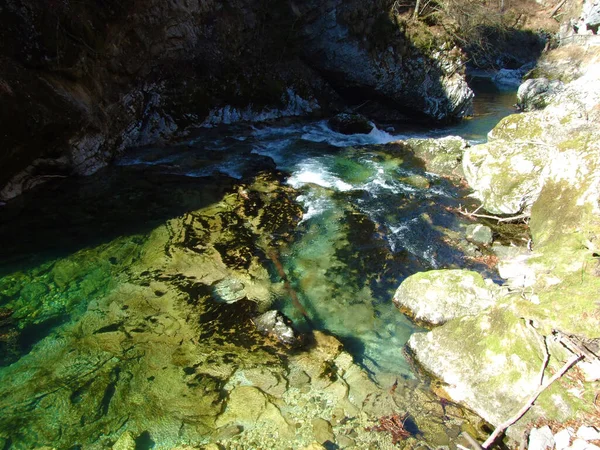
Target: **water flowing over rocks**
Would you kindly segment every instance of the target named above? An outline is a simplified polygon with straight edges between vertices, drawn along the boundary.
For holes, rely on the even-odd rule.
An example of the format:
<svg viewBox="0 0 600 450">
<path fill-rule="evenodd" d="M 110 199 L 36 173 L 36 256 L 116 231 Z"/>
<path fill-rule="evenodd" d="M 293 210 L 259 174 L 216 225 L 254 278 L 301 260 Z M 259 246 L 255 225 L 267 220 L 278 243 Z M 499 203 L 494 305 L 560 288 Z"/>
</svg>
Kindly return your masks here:
<svg viewBox="0 0 600 450">
<path fill-rule="evenodd" d="M 352 114 L 342 113 L 335 116 L 328 121 L 328 124 L 331 129 L 342 134 L 369 134 L 374 128 L 373 124 L 364 116 L 357 114 Z"/>
<path fill-rule="evenodd" d="M 0 117 L 8 132 L 3 134 L 0 179 L 0 200 L 5 201 L 51 178 L 91 174 L 113 161 L 116 155 L 133 146 L 164 143 L 186 134 L 195 127 L 271 119 L 344 109 L 344 89 L 360 90 L 395 103 L 398 108 L 438 121 L 454 120 L 469 113 L 473 95 L 465 81 L 463 70 L 464 57 L 447 34 L 423 48 L 412 42 L 404 24 L 390 16 L 391 1 L 366 3 L 354 1 L 308 2 L 297 4 L 283 0 L 268 4 L 259 0 L 164 2 L 154 0 L 143 5 L 136 1 L 78 2 L 67 0 L 54 6 L 28 0 L 22 2 L 8 1 L 1 11 L 0 90 L 5 106 Z"/>
<path fill-rule="evenodd" d="M 405 410 L 419 433 L 407 441 L 411 446 L 422 440 L 432 447 L 449 444 L 464 427 L 479 430 L 482 420 L 452 404 L 441 404 L 431 391 L 414 378 L 397 376 L 383 386 L 376 384 L 336 337 L 320 331 L 294 333 L 288 320 L 272 306 L 290 294 L 278 270 L 292 231 L 303 217 L 295 189 L 282 183 L 282 175 L 270 169 L 238 182 L 226 177 L 188 178 L 176 177 L 165 200 L 170 207 L 185 203 L 185 209 L 169 210 L 168 217 L 146 229 L 82 247 L 61 257 L 46 255 L 41 262 L 7 273 L 5 265 L 0 279 L 0 351 L 5 365 L 0 372 L 0 442 L 21 448 L 82 446 L 91 449 L 152 447 L 158 449 L 197 448 L 304 448 L 316 444 L 394 449 L 390 432 L 368 431 L 384 418 Z M 172 176 L 163 174 L 160 183 L 151 178 L 152 170 L 146 166 L 140 178 L 134 176 L 138 168 L 125 166 L 123 178 L 131 191 L 117 195 L 123 203 L 111 208 L 111 214 L 131 213 L 131 195 L 139 195 L 140 184 L 151 190 L 143 200 L 163 194 Z M 149 211 L 159 207 L 153 202 L 144 203 Z M 86 194 L 99 190 L 96 184 Z M 103 182 L 99 173 L 92 178 Z M 315 282 L 304 276 L 303 283 Z"/>
</svg>

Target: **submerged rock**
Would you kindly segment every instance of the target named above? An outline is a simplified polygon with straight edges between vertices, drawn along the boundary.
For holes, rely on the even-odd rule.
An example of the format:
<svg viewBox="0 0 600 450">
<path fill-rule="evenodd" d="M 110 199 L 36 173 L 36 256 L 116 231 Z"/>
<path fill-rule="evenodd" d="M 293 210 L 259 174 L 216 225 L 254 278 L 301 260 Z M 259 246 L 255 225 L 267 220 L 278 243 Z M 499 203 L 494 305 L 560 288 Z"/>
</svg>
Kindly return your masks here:
<svg viewBox="0 0 600 450">
<path fill-rule="evenodd" d="M 498 298 L 503 295 L 504 291 L 490 280 L 484 280 L 479 273 L 462 270 L 436 270 L 427 272 L 421 272 L 406 278 L 397 290 L 393 298 L 394 303 L 404 312 L 419 321 L 435 325 L 440 325 L 452 319 L 466 316 L 475 315 L 495 304 Z"/>
<path fill-rule="evenodd" d="M 493 238 L 492 230 L 488 227 L 484 225 L 480 224 L 471 224 L 466 228 L 467 239 L 479 244 L 488 245 L 492 244 Z"/>
<path fill-rule="evenodd" d="M 244 289 L 244 285 L 241 281 L 231 278 L 220 280 L 214 287 L 214 290 L 217 297 L 218 298 L 227 303 L 233 303 L 246 297 L 246 293 Z"/>
<path fill-rule="evenodd" d="M 276 310 L 271 310 L 253 319 L 253 322 L 259 332 L 274 337 L 282 343 L 290 345 L 298 343 L 298 337 L 291 325 L 291 321 L 284 316 L 283 314 Z"/>
<path fill-rule="evenodd" d="M 359 114 L 353 114 L 341 113 L 330 119 L 329 118 L 328 124 L 331 129 L 339 133 L 348 135 L 353 134 L 369 134 L 374 128 L 371 122 L 365 117 Z"/>
</svg>

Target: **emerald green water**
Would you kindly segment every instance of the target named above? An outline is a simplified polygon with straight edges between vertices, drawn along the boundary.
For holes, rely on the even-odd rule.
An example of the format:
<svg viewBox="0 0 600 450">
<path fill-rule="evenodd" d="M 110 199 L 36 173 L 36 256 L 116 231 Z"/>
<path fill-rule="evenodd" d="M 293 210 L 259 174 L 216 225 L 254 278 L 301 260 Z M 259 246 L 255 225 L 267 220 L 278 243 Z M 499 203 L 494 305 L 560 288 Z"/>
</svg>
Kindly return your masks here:
<svg viewBox="0 0 600 450">
<path fill-rule="evenodd" d="M 12 202 L 0 209 L 0 448 L 108 448 L 130 431 L 135 448 L 169 448 L 184 443 L 232 442 L 227 448 L 252 448 L 224 424 L 225 394 L 240 370 L 267 370 L 273 379 L 287 379 L 288 392 L 297 366 L 288 357 L 306 350 L 287 349 L 257 333 L 250 319 L 272 307 L 285 312 L 299 332 L 322 330 L 337 336 L 370 378 L 386 391 L 398 378 L 413 388 L 421 383 L 402 354 L 403 346 L 416 327 L 393 307 L 390 299 L 403 278 L 420 270 L 467 266 L 484 272 L 488 269 L 466 258 L 458 243 L 465 224 L 447 209 L 465 201 L 466 192 L 446 179 L 427 172 L 419 162 L 378 145 L 402 137 L 377 130 L 368 136 L 342 136 L 329 130 L 323 121 L 254 128 L 242 127 L 202 131 L 192 140 L 166 149 L 147 148 L 129 152 L 119 163 L 85 179 L 69 179 L 47 185 Z M 477 117 L 453 128 L 429 131 L 428 135 L 458 134 L 479 141 L 515 101 L 509 93 L 491 92 L 476 104 Z M 288 400 L 278 406 L 286 417 L 295 417 L 297 406 L 261 374 L 261 390 Z M 277 269 L 280 264 L 307 317 L 294 305 Z M 232 303 L 218 286 L 240 286 L 239 301 Z M 409 181 L 417 176 L 428 185 L 416 186 Z M 278 448 L 266 443 L 253 448 Z"/>
</svg>

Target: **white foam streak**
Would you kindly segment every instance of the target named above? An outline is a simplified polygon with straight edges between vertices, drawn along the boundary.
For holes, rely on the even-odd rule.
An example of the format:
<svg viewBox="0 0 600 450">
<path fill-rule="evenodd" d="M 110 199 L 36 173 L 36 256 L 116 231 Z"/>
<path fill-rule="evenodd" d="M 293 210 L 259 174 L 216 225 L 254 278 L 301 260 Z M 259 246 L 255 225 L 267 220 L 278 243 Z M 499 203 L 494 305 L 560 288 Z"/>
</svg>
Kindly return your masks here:
<svg viewBox="0 0 600 450">
<path fill-rule="evenodd" d="M 321 121 L 308 126 L 303 129 L 302 139 L 313 142 L 324 142 L 337 147 L 346 147 L 358 145 L 383 144 L 405 138 L 405 136 L 393 135 L 385 131 L 380 130 L 374 126 L 373 130 L 368 134 L 355 134 L 347 135 L 336 132 L 329 128 L 326 121 Z"/>
<path fill-rule="evenodd" d="M 354 187 L 350 184 L 345 182 L 329 172 L 318 164 L 315 160 L 310 160 L 306 163 L 302 163 L 294 173 L 288 180 L 288 184 L 295 188 L 311 184 L 317 185 L 325 188 L 334 189 L 342 192 L 354 189 Z"/>
<path fill-rule="evenodd" d="M 397 251 L 398 245 L 399 244 L 405 249 L 414 255 L 425 260 L 430 264 L 432 268 L 437 269 L 439 265 L 435 258 L 435 250 L 431 245 L 427 245 L 424 240 L 422 243 L 426 245 L 425 248 L 419 248 L 412 243 L 418 243 L 422 241 L 409 236 L 416 227 L 420 227 L 419 220 L 418 218 L 414 218 L 398 226 L 389 228 L 391 232 L 389 243 L 390 247 L 393 252 Z"/>
</svg>

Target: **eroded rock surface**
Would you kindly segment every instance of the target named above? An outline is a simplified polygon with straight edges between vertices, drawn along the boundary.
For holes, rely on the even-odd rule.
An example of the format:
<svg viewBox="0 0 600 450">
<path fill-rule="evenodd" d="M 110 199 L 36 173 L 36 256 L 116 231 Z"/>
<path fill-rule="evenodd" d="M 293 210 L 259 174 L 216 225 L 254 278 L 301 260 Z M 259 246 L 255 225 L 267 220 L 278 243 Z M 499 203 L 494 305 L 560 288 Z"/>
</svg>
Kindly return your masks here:
<svg viewBox="0 0 600 450">
<path fill-rule="evenodd" d="M 91 449 L 152 447 L 157 449 L 198 448 L 304 448 L 316 441 L 333 440 L 332 444 L 394 449 L 390 433 L 366 431 L 383 417 L 407 410 L 422 433 L 408 441 L 425 440 L 433 445 L 450 431 L 480 420 L 452 405 L 444 407 L 415 380 L 401 378 L 393 385 L 378 387 L 337 338 L 318 331 L 306 333 L 303 347 L 277 341 L 279 330 L 266 337 L 255 323 L 274 301 L 289 301 L 275 263 L 301 216 L 294 189 L 281 183 L 280 174 L 266 171 L 244 183 L 210 179 L 185 185 L 181 178 L 166 200 L 197 205 L 187 211 L 171 210 L 168 218 L 146 230 L 78 249 L 62 257 L 46 256 L 42 264 L 10 272 L 4 264 L 0 283 L 0 348 L 4 362 L 13 363 L 0 369 L 0 441 L 21 448 L 71 448 L 77 445 Z M 268 323 L 288 326 L 277 312 L 267 313 Z M 169 185 L 163 182 L 151 191 L 155 196 Z M 451 420 L 430 420 L 449 413 Z M 158 206 L 144 196 L 149 210 Z M 130 199 L 122 193 L 128 213 Z"/>
<path fill-rule="evenodd" d="M 4 106 L 0 118 L 8 133 L 3 133 L 0 178 L 0 201 L 5 201 L 51 178 L 95 173 L 128 147 L 164 143 L 200 125 L 209 126 L 246 121 L 264 121 L 286 116 L 306 115 L 323 109 L 340 110 L 340 92 L 352 88 L 391 99 L 404 108 L 435 120 L 452 120 L 469 113 L 473 94 L 465 82 L 462 69 L 464 57 L 446 34 L 420 48 L 406 31 L 406 24 L 389 13 L 393 2 L 387 0 L 369 3 L 336 1 L 324 3 L 312 1 L 299 4 L 279 0 L 269 5 L 259 0 L 164 2 L 156 0 L 143 4 L 134 1 L 97 3 L 66 1 L 54 6 L 28 0 L 23 2 L 9 1 L 1 11 L 0 90 Z"/>
</svg>

